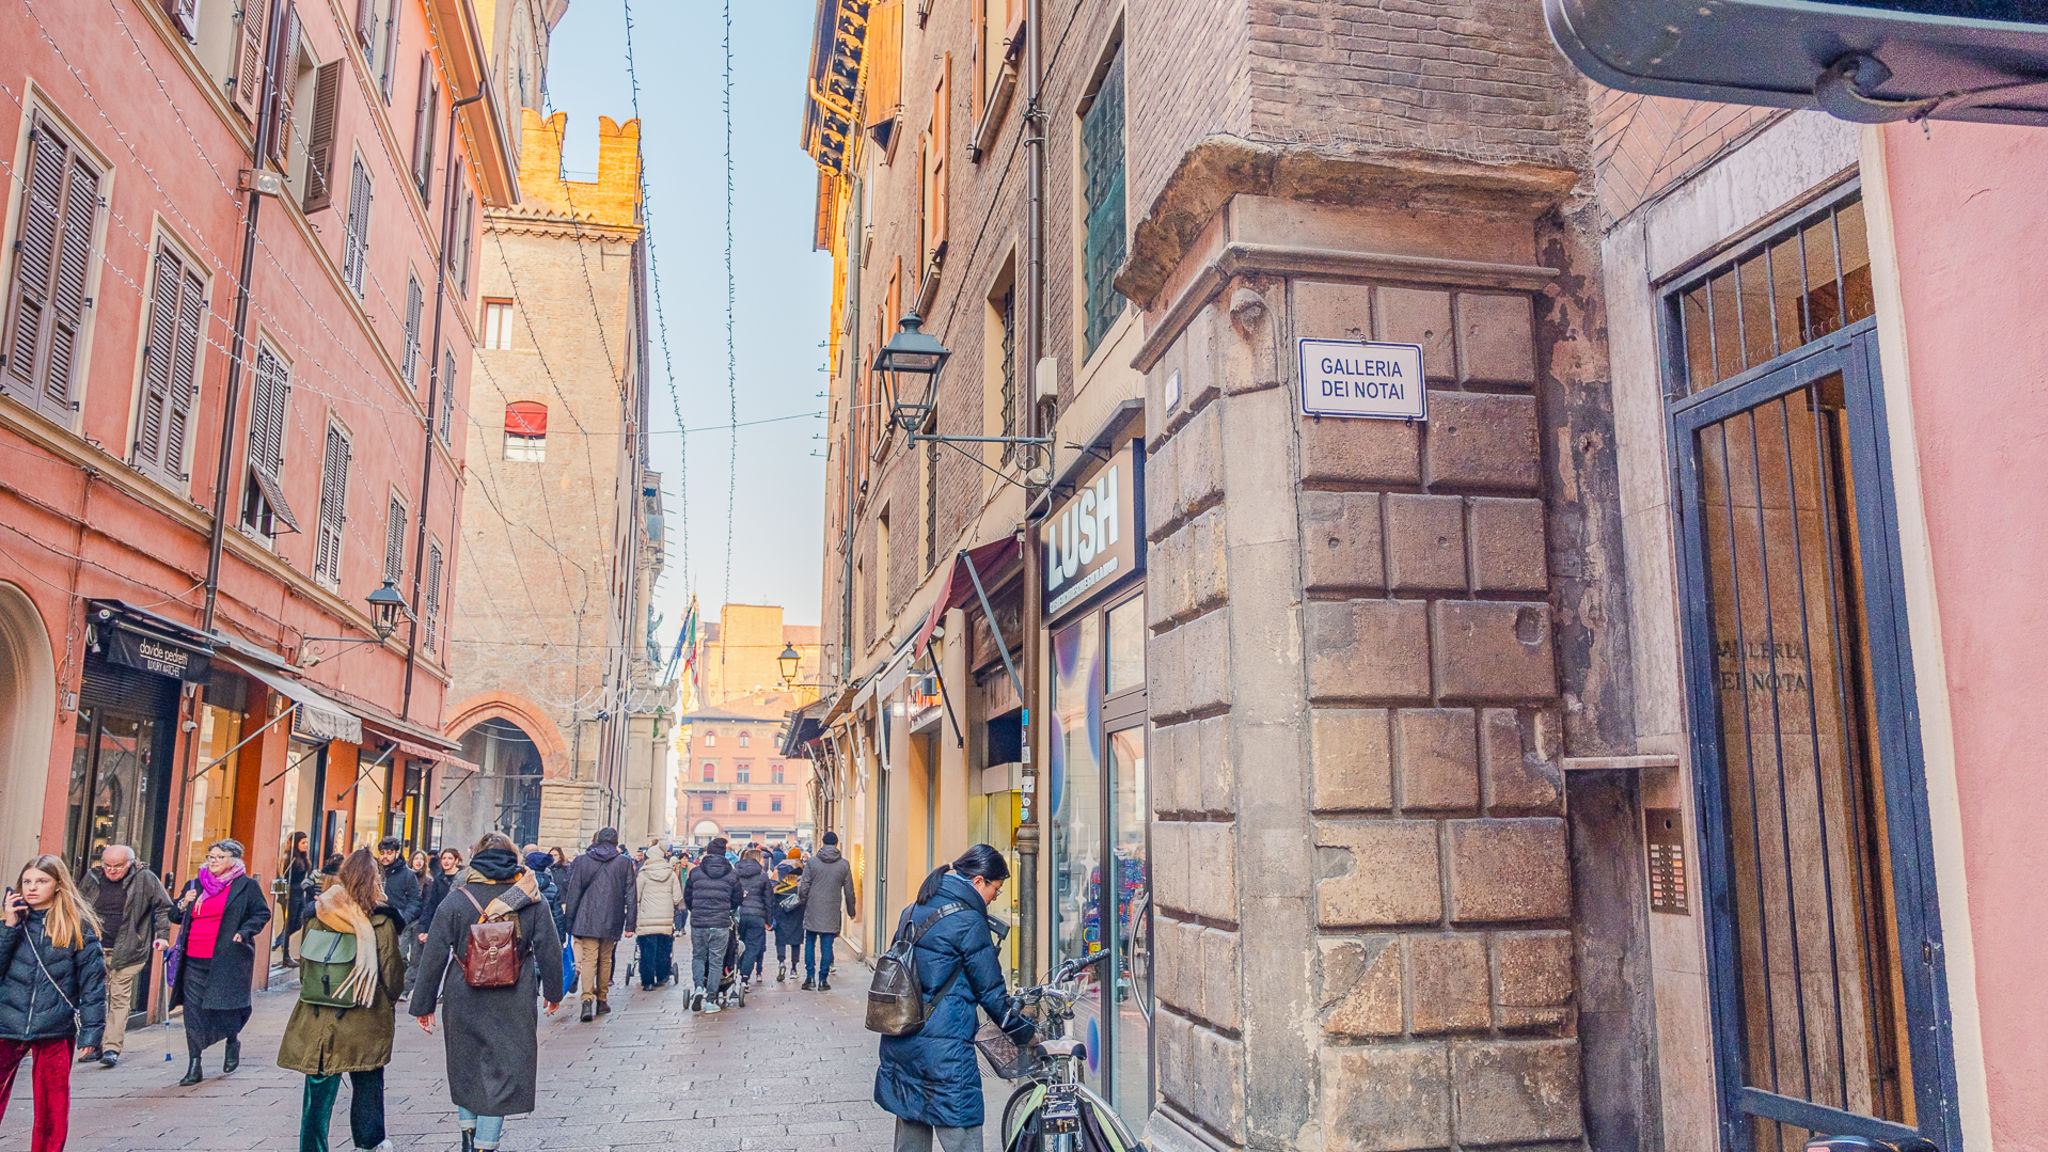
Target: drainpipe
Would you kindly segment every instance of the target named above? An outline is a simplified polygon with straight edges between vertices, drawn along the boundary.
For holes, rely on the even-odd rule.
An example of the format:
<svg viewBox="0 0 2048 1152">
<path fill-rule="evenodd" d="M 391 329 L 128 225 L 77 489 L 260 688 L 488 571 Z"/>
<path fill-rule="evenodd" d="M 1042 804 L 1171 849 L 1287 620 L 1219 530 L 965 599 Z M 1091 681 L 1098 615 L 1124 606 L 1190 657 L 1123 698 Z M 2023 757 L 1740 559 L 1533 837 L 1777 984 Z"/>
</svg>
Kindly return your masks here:
<svg viewBox="0 0 2048 1152">
<path fill-rule="evenodd" d="M 243 362 L 246 350 L 246 333 L 260 208 L 264 195 L 253 178 L 248 190 L 219 443 L 217 457 L 205 593 L 200 629 L 204 634 L 213 631 L 224 548 L 224 531 Z M 271 140 L 277 95 L 271 61 L 280 32 L 286 6 L 272 4 L 265 42 L 264 74 L 260 89 L 252 165 L 256 173 L 263 173 Z"/>
<path fill-rule="evenodd" d="M 455 224 L 457 115 L 460 109 L 485 98 L 487 86 L 468 98 L 452 101 L 449 108 L 447 171 L 442 212 L 441 243 L 437 258 L 432 333 L 427 351 L 429 363 L 429 387 L 423 421 L 423 456 L 411 594 L 401 712 L 401 719 L 408 720 L 417 659 L 420 620 L 434 458 L 435 426 L 441 389 L 452 387 L 452 380 L 443 379 L 442 332 L 449 257 Z"/>
<path fill-rule="evenodd" d="M 1025 526 L 1023 587 L 1024 707 L 1021 741 L 1023 772 L 1028 791 L 1028 816 L 1017 829 L 1019 922 L 1017 956 L 1022 984 L 1035 983 L 1038 962 L 1040 825 L 1046 791 L 1036 789 L 1039 764 L 1034 752 L 1036 727 L 1040 716 L 1040 679 L 1041 577 L 1039 552 L 1029 533 L 1028 513 Z M 1023 141 L 1026 153 L 1026 251 L 1022 363 L 1031 367 L 1026 384 L 1032 398 L 1026 408 L 1025 436 L 1040 437 L 1042 422 L 1036 391 L 1037 366 L 1043 345 L 1044 175 L 1044 112 L 1041 106 L 1041 0 L 1026 0 L 1025 19 Z"/>
</svg>

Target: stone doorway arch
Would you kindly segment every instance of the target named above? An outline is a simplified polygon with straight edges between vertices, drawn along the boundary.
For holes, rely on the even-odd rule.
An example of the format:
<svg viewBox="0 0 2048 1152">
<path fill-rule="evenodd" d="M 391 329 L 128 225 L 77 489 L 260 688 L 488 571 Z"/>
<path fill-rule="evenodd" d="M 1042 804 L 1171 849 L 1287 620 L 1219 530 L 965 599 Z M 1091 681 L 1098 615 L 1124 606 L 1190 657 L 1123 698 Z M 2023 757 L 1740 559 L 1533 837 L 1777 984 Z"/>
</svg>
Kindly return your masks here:
<svg viewBox="0 0 2048 1152">
<path fill-rule="evenodd" d="M 15 584 L 0 580 L 0 860 L 12 862 L 25 860 L 37 852 L 50 773 L 52 736 L 57 717 L 56 675 L 52 648 L 41 616 L 27 593 Z"/>
</svg>

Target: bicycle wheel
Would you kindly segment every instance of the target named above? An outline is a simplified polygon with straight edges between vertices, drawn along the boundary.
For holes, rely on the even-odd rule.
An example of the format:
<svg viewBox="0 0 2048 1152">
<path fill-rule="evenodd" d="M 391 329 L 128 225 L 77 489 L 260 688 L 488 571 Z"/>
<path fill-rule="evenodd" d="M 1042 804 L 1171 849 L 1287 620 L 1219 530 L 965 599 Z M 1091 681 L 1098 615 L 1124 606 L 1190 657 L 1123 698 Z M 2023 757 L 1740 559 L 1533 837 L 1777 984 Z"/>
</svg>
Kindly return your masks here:
<svg viewBox="0 0 2048 1152">
<path fill-rule="evenodd" d="M 1022 1127 L 1029 1122 L 1029 1114 L 1037 1109 L 1043 1098 L 1043 1085 L 1027 1080 L 1012 1093 L 1004 1108 L 1000 1131 L 1004 1152 L 1036 1152 L 1019 1139 Z"/>
</svg>

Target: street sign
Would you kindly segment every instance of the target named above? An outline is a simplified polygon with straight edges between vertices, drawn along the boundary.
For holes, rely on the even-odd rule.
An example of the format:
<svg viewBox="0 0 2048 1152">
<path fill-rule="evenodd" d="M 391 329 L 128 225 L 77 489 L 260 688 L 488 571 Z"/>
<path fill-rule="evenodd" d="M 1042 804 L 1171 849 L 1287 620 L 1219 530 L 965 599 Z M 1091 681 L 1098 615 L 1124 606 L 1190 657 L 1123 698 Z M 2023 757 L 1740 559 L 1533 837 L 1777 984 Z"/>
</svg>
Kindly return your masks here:
<svg viewBox="0 0 2048 1152">
<path fill-rule="evenodd" d="M 1426 419 L 1426 391 L 1421 347 L 1417 345 L 1303 338 L 1299 342 L 1300 406 L 1304 415 L 1337 417 L 1421 420 Z"/>
<path fill-rule="evenodd" d="M 2048 3 L 2035 0 L 1544 0 L 1545 19 L 1558 46 L 1584 74 L 1607 87 L 1648 94 L 1737 104 L 1819 109 L 1852 122 L 1872 123 L 1929 118 L 2048 125 Z"/>
</svg>

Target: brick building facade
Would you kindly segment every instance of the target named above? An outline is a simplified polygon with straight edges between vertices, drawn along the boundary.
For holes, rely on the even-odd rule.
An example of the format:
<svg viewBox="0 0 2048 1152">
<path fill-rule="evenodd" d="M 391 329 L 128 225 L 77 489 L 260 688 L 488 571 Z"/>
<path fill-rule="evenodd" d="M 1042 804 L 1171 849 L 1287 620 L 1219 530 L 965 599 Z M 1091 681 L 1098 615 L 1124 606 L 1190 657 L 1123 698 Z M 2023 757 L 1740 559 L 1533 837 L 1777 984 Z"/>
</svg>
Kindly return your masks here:
<svg viewBox="0 0 2048 1152">
<path fill-rule="evenodd" d="M 475 778 L 447 782 L 444 803 L 453 843 L 468 843 L 483 831 L 502 827 L 522 841 L 577 846 L 608 824 L 636 845 L 669 830 L 667 764 L 675 710 L 675 687 L 659 682 L 660 658 L 653 648 L 651 595 L 663 565 L 663 503 L 659 475 L 648 470 L 645 434 L 648 398 L 646 253 L 643 243 L 638 121 L 599 120 L 598 172 L 594 181 L 567 181 L 560 170 L 566 114 L 545 117 L 523 110 L 519 206 L 487 214 L 481 252 L 479 376 L 470 407 L 471 498 L 464 507 L 459 605 L 452 641 L 459 660 L 449 727 L 481 770 Z"/>
</svg>

